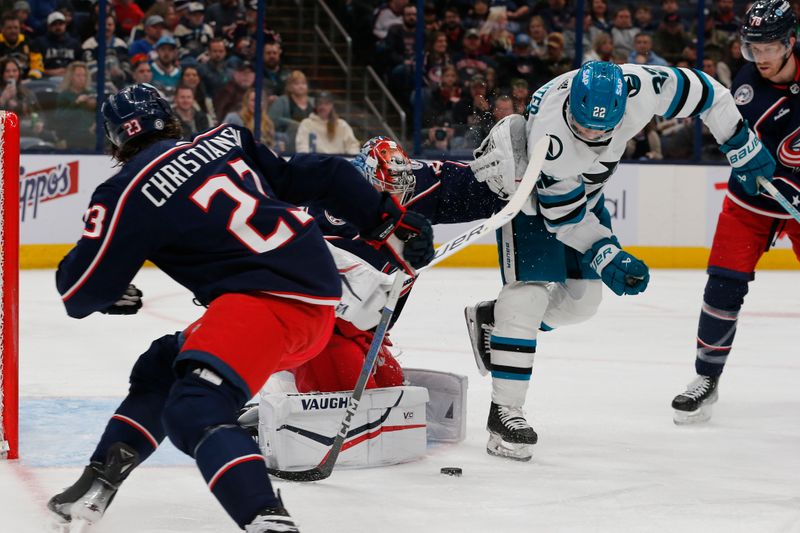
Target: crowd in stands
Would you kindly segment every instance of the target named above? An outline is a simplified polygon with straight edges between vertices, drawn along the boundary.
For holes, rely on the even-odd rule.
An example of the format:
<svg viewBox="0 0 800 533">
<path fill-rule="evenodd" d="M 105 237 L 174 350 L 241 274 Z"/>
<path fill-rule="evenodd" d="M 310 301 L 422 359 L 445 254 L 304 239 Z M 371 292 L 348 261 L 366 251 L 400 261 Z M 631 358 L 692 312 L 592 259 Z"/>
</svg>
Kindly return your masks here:
<svg viewBox="0 0 800 533">
<path fill-rule="evenodd" d="M 666 66 L 696 67 L 698 31 L 702 31 L 704 46 L 703 71 L 728 87 L 744 62 L 740 51 L 738 31 L 748 4 L 732 0 L 707 0 L 704 28 L 697 28 L 696 3 L 670 0 L 632 4 L 623 1 L 585 0 L 582 24 L 582 58 L 575 62 L 576 21 L 574 0 L 452 0 L 448 2 L 428 2 L 425 6 L 425 45 L 423 101 L 426 145 L 434 150 L 453 149 L 474 149 L 491 126 L 508 113 L 523 113 L 530 94 L 552 78 L 573 69 L 575 64 L 591 60 Z M 396 98 L 411 107 L 414 96 L 414 41 L 417 12 L 416 2 L 407 0 L 389 0 L 371 12 L 374 66 L 382 75 Z M 635 159 L 692 158 L 693 120 L 653 121 L 630 145 L 626 156 Z M 790 5 L 800 13 L 800 1 L 793 0 Z M 717 157 L 716 152 L 710 150 L 703 156 Z"/>
<path fill-rule="evenodd" d="M 187 137 L 224 121 L 254 129 L 255 121 L 255 75 L 257 15 L 257 0 L 186 1 L 182 0 L 109 0 L 105 22 L 105 94 L 113 93 L 133 83 L 154 84 L 173 107 Z M 0 29 L 0 108 L 16 112 L 21 119 L 23 149 L 61 149 L 92 151 L 96 148 L 96 123 L 97 97 L 99 3 L 95 0 L 18 0 L 2 18 Z M 294 152 L 296 148 L 331 153 L 357 153 L 359 146 L 350 125 L 337 115 L 331 93 L 321 93 L 315 101 L 310 93 L 305 74 L 282 64 L 282 38 L 265 25 L 264 74 L 260 128 L 261 140 L 277 152 Z"/>
<path fill-rule="evenodd" d="M 423 110 L 425 147 L 435 151 L 474 149 L 496 121 L 511 113 L 524 113 L 532 92 L 580 62 L 595 59 L 651 65 L 696 66 L 698 31 L 702 31 L 704 46 L 703 71 L 728 87 L 743 63 L 737 32 L 747 5 L 738 0 L 709 0 L 704 27 L 697 28 L 696 3 L 667 0 L 629 4 L 621 1 L 585 0 L 581 59 L 575 61 L 575 0 L 450 0 L 425 3 L 424 13 Z M 108 15 L 102 23 L 105 31 L 105 94 L 135 83 L 153 83 L 172 104 L 187 136 L 224 121 L 253 128 L 258 119 L 262 141 L 278 152 L 310 151 L 354 153 L 360 144 L 346 118 L 339 116 L 331 93 L 310 90 L 306 73 L 283 63 L 282 37 L 267 28 L 264 49 L 256 54 L 257 0 L 108 0 Z M 17 0 L 0 22 L 0 107 L 20 114 L 25 149 L 39 146 L 94 151 L 96 141 L 97 77 L 98 0 Z M 410 109 L 414 102 L 415 47 L 417 14 L 416 0 L 330 0 L 356 42 L 357 57 L 372 64 L 400 103 Z M 691 158 L 692 120 L 653 121 L 629 146 L 627 156 L 634 159 Z M 261 58 L 264 66 L 261 119 L 255 118 L 255 61 Z M 792 7 L 800 12 L 800 0 L 791 0 Z"/>
</svg>

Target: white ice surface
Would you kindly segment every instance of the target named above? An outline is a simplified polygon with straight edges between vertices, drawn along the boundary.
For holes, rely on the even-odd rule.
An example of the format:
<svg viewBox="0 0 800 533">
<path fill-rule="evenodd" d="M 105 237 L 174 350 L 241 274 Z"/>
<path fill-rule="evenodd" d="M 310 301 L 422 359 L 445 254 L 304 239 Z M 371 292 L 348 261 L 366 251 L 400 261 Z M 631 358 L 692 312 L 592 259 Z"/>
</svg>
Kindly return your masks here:
<svg viewBox="0 0 800 533">
<path fill-rule="evenodd" d="M 490 379 L 479 377 L 470 352 L 461 313 L 465 304 L 493 297 L 500 285 L 495 270 L 435 270 L 422 276 L 392 338 L 402 350 L 403 365 L 456 371 L 470 376 L 468 438 L 462 444 L 435 449 L 422 461 L 389 468 L 337 471 L 328 480 L 310 484 L 275 483 L 305 533 L 370 532 L 526 532 L 530 531 L 675 532 L 800 532 L 800 361 L 798 357 L 800 290 L 797 272 L 762 272 L 751 286 L 712 422 L 703 427 L 674 427 L 671 418 L 670 400 L 693 376 L 695 332 L 705 276 L 701 271 L 655 271 L 648 291 L 641 296 L 620 298 L 608 293 L 597 317 L 588 323 L 540 335 L 527 411 L 540 437 L 531 463 L 518 463 L 488 456 L 484 450 Z M 145 269 L 135 281 L 145 293 L 145 307 L 137 317 L 93 316 L 80 322 L 66 317 L 55 291 L 52 271 L 25 271 L 21 280 L 21 327 L 22 461 L 0 464 L 0 533 L 45 532 L 44 504 L 50 496 L 76 479 L 110 412 L 125 393 L 130 366 L 152 339 L 185 326 L 200 313 L 187 293 L 154 269 Z M 162 449 L 128 480 L 104 519 L 92 533 L 233 532 L 236 528 L 213 499 L 196 469 L 175 450 Z M 462 466 L 465 475 L 455 479 L 438 474 L 441 466 Z"/>
</svg>

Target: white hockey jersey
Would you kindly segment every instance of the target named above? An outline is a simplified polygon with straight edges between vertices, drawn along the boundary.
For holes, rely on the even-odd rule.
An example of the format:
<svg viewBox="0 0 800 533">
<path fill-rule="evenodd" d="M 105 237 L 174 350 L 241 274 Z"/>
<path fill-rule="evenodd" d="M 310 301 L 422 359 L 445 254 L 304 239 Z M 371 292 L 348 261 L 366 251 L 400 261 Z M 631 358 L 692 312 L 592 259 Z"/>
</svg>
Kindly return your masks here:
<svg viewBox="0 0 800 533">
<path fill-rule="evenodd" d="M 561 242 L 583 253 L 599 240 L 611 236 L 611 231 L 602 225 L 591 210 L 599 200 L 605 183 L 614 171 L 625 150 L 627 142 L 646 126 L 654 116 L 672 118 L 701 117 L 720 145 L 732 136 L 742 118 L 728 89 L 702 72 L 693 69 L 626 64 L 621 66 L 628 89 L 628 99 L 622 120 L 611 138 L 601 142 L 587 142 L 574 135 L 567 122 L 567 103 L 572 79 L 577 71 L 568 72 L 550 81 L 534 93 L 528 108 L 528 145 L 529 151 L 544 134 L 551 136 L 550 147 L 537 188 L 537 210 L 543 216 L 547 227 Z"/>
</svg>

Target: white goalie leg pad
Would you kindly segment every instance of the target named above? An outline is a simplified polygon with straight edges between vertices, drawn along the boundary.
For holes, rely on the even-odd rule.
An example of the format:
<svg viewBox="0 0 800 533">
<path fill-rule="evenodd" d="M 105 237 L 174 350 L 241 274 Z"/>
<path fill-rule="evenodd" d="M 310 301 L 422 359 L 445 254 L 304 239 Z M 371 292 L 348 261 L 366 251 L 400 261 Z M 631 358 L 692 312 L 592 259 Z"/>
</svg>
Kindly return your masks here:
<svg viewBox="0 0 800 533">
<path fill-rule="evenodd" d="M 466 436 L 466 418 L 468 378 L 462 375 L 447 372 L 424 369 L 404 368 L 404 375 L 410 385 L 426 388 L 428 392 L 429 399 L 426 409 L 427 437 L 428 442 L 440 442 L 455 443 L 463 441 Z"/>
<path fill-rule="evenodd" d="M 550 295 L 548 308 L 541 323 L 547 328 L 551 329 L 583 322 L 589 319 L 595 315 L 602 300 L 603 285 L 601 280 L 585 280 L 569 279 L 562 283 L 554 283 L 549 287 Z"/>
<path fill-rule="evenodd" d="M 351 323 L 361 330 L 368 330 L 376 326 L 380 319 L 382 310 L 386 303 L 393 281 L 393 277 L 378 270 L 354 254 L 338 248 L 332 244 L 327 243 L 342 279 L 342 298 L 336 309 L 336 316 Z"/>
<path fill-rule="evenodd" d="M 426 407 L 428 392 L 423 387 L 403 386 L 366 390 L 361 398 L 336 467 L 367 467 L 398 464 L 423 457 L 426 452 Z M 259 445 L 270 468 L 284 470 L 301 470 L 317 466 L 328 453 L 345 414 L 352 392 L 300 394 L 262 394 L 259 405 Z"/>
<path fill-rule="evenodd" d="M 513 114 L 501 119 L 493 128 L 474 153 L 475 158 L 469 165 L 474 174 L 477 181 L 486 182 L 488 187 L 501 198 L 509 198 L 516 190 L 517 184 L 522 178 L 528 163 L 527 135 L 525 119 L 520 115 Z"/>
<path fill-rule="evenodd" d="M 503 406 L 520 408 L 524 405 L 532 371 L 538 330 L 549 303 L 549 292 L 546 283 L 512 282 L 505 285 L 498 296 L 495 306 L 495 325 L 491 337 L 491 346 L 492 401 Z"/>
</svg>

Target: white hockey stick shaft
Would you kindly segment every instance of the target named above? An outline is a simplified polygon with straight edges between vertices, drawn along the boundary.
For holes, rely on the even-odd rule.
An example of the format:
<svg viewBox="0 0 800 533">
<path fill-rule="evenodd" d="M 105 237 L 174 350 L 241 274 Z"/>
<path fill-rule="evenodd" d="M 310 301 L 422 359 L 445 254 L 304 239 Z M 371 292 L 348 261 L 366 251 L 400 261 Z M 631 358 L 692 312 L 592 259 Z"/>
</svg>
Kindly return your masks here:
<svg viewBox="0 0 800 533">
<path fill-rule="evenodd" d="M 516 190 L 509 201 L 499 212 L 472 228 L 441 245 L 436 249 L 434 257 L 431 262 L 420 270 L 421 271 L 431 267 L 460 251 L 488 233 L 495 231 L 509 222 L 514 218 L 529 200 L 537 181 L 546 157 L 550 141 L 549 136 L 545 136 L 537 142 L 529 156 L 529 160 L 524 174 Z"/>
<path fill-rule="evenodd" d="M 761 176 L 760 175 L 757 179 L 758 184 L 766 190 L 799 224 L 800 222 L 800 211 L 792 205 L 792 203 L 787 200 L 770 181 Z"/>
</svg>

